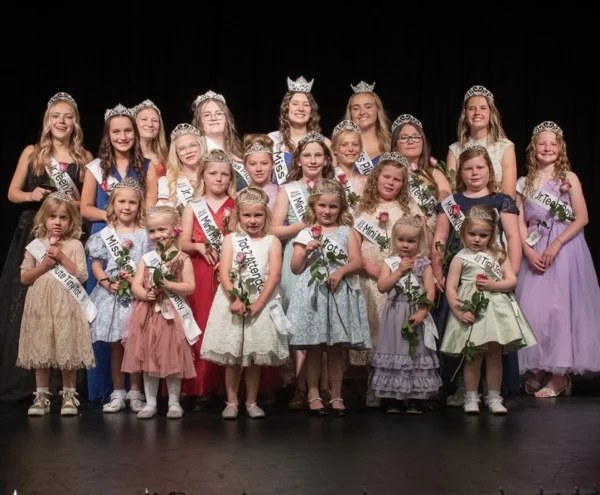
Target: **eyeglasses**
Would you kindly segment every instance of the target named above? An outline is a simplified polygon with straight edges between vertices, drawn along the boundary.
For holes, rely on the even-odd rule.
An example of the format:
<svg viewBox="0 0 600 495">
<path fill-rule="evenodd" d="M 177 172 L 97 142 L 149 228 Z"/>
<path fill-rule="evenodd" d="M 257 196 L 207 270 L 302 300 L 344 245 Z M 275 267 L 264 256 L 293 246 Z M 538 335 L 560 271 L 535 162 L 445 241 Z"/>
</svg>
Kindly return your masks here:
<svg viewBox="0 0 600 495">
<path fill-rule="evenodd" d="M 189 150 L 190 151 L 196 151 L 199 147 L 200 146 L 196 143 L 191 143 L 190 145 L 186 146 L 177 147 L 176 149 L 177 153 L 182 154 Z"/>
<path fill-rule="evenodd" d="M 419 142 L 422 140 L 422 136 L 418 135 L 401 135 L 398 137 L 398 141 L 405 143 L 410 139 L 414 142 Z"/>
<path fill-rule="evenodd" d="M 225 112 L 221 111 L 218 111 L 214 113 L 208 112 L 204 112 L 201 114 L 201 118 L 205 120 L 209 120 L 212 118 L 219 120 L 223 119 L 225 116 Z"/>
</svg>

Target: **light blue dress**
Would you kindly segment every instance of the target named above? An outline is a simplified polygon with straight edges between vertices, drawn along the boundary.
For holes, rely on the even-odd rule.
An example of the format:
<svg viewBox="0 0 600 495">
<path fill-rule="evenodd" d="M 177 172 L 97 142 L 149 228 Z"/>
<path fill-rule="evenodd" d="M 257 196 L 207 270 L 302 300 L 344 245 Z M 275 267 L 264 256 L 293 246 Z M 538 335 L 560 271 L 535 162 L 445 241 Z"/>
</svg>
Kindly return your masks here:
<svg viewBox="0 0 600 495">
<path fill-rule="evenodd" d="M 342 279 L 333 296 L 326 284 L 315 281 L 311 286 L 307 285 L 311 277 L 310 266 L 320 255 L 320 251 L 314 251 L 309 258 L 304 272 L 299 276 L 290 300 L 287 316 L 292 326 L 289 346 L 298 349 L 304 349 L 308 346 L 322 344 L 329 345 L 342 344 L 347 348 L 361 350 L 372 348 L 370 332 L 365 299 L 357 283 L 357 289 L 352 288 L 347 278 Z M 323 238 L 329 238 L 348 252 L 348 246 L 350 227 L 341 225 L 336 231 L 323 234 Z M 339 262 L 329 262 L 330 274 L 344 264 Z"/>
</svg>

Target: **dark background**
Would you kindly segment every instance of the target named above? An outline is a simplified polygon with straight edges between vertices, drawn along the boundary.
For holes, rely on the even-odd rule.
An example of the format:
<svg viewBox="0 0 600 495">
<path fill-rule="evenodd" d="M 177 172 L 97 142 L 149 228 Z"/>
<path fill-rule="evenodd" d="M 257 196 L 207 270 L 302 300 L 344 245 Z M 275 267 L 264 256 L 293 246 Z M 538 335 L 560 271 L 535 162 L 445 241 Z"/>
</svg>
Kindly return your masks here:
<svg viewBox="0 0 600 495">
<path fill-rule="evenodd" d="M 493 92 L 508 137 L 515 143 L 520 176 L 533 127 L 544 120 L 553 120 L 564 129 L 571 166 L 582 182 L 591 220 L 585 232 L 598 272 L 600 267 L 600 209 L 594 195 L 600 176 L 597 166 L 600 161 L 600 78 L 597 74 L 598 42 L 595 33 L 578 26 L 564 26 L 557 11 L 540 12 L 536 22 L 518 15 L 493 27 L 486 16 L 447 23 L 443 29 L 421 21 L 411 25 L 391 22 L 385 11 L 328 19 L 302 8 L 284 22 L 273 19 L 263 5 L 234 20 L 225 16 L 229 4 L 215 5 L 210 17 L 197 18 L 180 5 L 172 10 L 177 22 L 109 21 L 89 18 L 82 22 L 46 22 L 54 19 L 28 20 L 18 36 L 5 30 L 1 36 L 3 55 L 3 113 L 0 151 L 2 171 L 0 201 L 5 233 L 0 244 L 0 260 L 4 260 L 20 209 L 7 200 L 6 193 L 22 148 L 38 139 L 47 100 L 58 91 L 69 92 L 78 103 L 87 148 L 96 156 L 103 125 L 104 111 L 120 103 L 130 107 L 148 98 L 160 106 L 168 134 L 180 122 L 191 122 L 191 105 L 196 96 L 211 89 L 225 96 L 240 133 L 276 131 L 280 102 L 286 90 L 286 77 L 314 79 L 313 91 L 320 108 L 322 132 L 328 136 L 344 114 L 353 83 L 374 82 L 391 122 L 401 113 L 411 113 L 422 121 L 434 155 L 445 160 L 449 144 L 456 140 L 456 127 L 465 91 L 479 83 Z"/>
</svg>

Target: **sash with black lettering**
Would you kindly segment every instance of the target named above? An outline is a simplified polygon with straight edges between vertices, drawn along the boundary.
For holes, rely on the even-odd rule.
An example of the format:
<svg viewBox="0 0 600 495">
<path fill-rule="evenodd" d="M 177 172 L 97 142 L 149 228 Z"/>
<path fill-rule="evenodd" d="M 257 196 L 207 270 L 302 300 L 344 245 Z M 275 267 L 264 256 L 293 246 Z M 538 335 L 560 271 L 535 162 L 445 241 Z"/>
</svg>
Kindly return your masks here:
<svg viewBox="0 0 600 495">
<path fill-rule="evenodd" d="M 375 224 L 371 219 L 366 216 L 365 217 L 361 216 L 355 217 L 353 227 L 356 230 L 368 240 L 382 249 L 382 242 L 385 242 L 388 238 L 385 231 Z"/>
<path fill-rule="evenodd" d="M 465 219 L 465 217 L 460 207 L 456 202 L 453 194 L 451 194 L 441 201 L 444 213 L 445 213 L 453 226 L 455 231 L 458 233 Z M 453 206 L 457 206 L 458 213 L 455 214 L 452 212 Z"/>
<path fill-rule="evenodd" d="M 97 314 L 97 309 L 89 297 L 85 289 L 76 277 L 68 272 L 64 266 L 60 264 L 56 264 L 53 268 L 48 270 L 63 287 L 79 304 L 85 317 L 89 323 L 93 322 Z M 47 250 L 43 243 L 38 239 L 34 239 L 31 243 L 26 246 L 26 250 L 35 258 L 38 263 L 42 263 L 47 254 Z"/>
<path fill-rule="evenodd" d="M 428 217 L 434 213 L 435 207 L 437 204 L 437 200 L 434 195 L 422 182 L 424 180 L 412 173 L 409 182 L 409 188 L 410 194 L 414 201 L 415 201 Z"/>
<path fill-rule="evenodd" d="M 251 182 L 251 178 L 248 172 L 245 168 L 243 164 L 235 162 L 232 162 L 233 167 L 236 172 L 243 178 L 247 185 L 250 185 Z"/>
<path fill-rule="evenodd" d="M 122 249 L 121 242 L 118 235 L 113 227 L 108 226 L 103 229 L 100 232 L 101 237 L 105 244 L 111 256 L 116 263 L 119 257 L 118 252 Z M 136 265 L 130 258 L 127 263 L 133 270 L 135 273 Z"/>
<path fill-rule="evenodd" d="M 198 341 L 202 332 L 195 320 L 192 312 L 184 297 L 174 293 L 164 290 L 169 299 L 182 320 L 185 336 L 191 346 Z M 143 260 L 148 267 L 159 267 L 161 263 L 160 255 L 154 250 L 147 253 L 143 256 Z M 160 308 L 163 315 L 167 319 L 173 319 L 173 317 L 169 312 L 170 308 L 163 304 Z"/>
<path fill-rule="evenodd" d="M 467 261 L 480 267 L 489 275 L 499 281 L 503 280 L 501 267 L 498 261 L 484 252 L 474 252 L 465 248 L 458 252 L 456 256 L 463 260 Z"/>
<path fill-rule="evenodd" d="M 245 261 L 246 270 L 249 275 L 250 280 L 255 286 L 260 294 L 261 293 L 265 282 L 264 275 L 261 271 L 260 267 L 252 250 L 252 241 L 249 236 L 242 234 L 235 234 L 233 239 L 237 246 L 239 252 L 243 252 L 246 256 Z M 268 302 L 266 306 L 273 321 L 279 333 L 283 335 L 288 335 L 291 328 L 291 324 L 287 318 L 282 308 L 279 294 L 277 297 Z"/>
<path fill-rule="evenodd" d="M 198 222 L 207 238 L 220 254 L 220 247 L 222 242 L 223 236 L 214 219 L 204 198 L 200 197 L 198 200 L 189 202 Z"/>
<path fill-rule="evenodd" d="M 355 165 L 358 169 L 361 174 L 366 176 L 370 174 L 374 167 L 372 161 L 366 151 L 363 149 L 358 159 L 355 163 Z"/>
<path fill-rule="evenodd" d="M 298 182 L 291 182 L 293 183 L 288 183 L 283 186 L 285 189 L 290 203 L 299 223 L 303 221 L 303 218 L 306 210 L 307 204 L 304 194 Z"/>
<path fill-rule="evenodd" d="M 75 184 L 67 172 L 63 172 L 60 170 L 60 166 L 58 162 L 55 158 L 50 158 L 50 166 L 45 169 L 56 185 L 57 189 L 71 197 L 76 201 L 80 201 L 80 194 Z"/>
<path fill-rule="evenodd" d="M 92 173 L 96 180 L 99 185 L 103 184 L 102 172 L 100 164 L 101 164 L 100 159 L 96 159 L 86 165 L 87 169 Z M 109 193 L 119 182 L 113 175 L 109 174 L 106 179 L 108 189 L 107 193 Z"/>
<path fill-rule="evenodd" d="M 193 200 L 194 196 L 194 189 L 186 176 L 180 176 L 177 181 L 176 190 L 178 199 L 181 204 L 185 206 L 189 202 Z"/>
</svg>

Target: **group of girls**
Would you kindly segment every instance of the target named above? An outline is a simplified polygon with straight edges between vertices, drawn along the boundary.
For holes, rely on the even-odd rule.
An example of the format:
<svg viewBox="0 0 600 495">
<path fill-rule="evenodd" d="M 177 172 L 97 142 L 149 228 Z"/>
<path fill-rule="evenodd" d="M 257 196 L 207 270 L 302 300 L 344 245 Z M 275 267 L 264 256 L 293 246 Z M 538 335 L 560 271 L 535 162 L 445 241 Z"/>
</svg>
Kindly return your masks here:
<svg viewBox="0 0 600 495">
<path fill-rule="evenodd" d="M 8 321 L 2 328 L 3 342 L 19 342 L 11 366 L 35 370 L 36 390 L 30 416 L 50 412 L 49 368 L 62 369 L 62 415 L 77 414 L 76 369 L 88 369 L 88 396 L 103 400 L 106 414 L 131 409 L 142 419 L 156 416 L 160 379 L 165 379 L 169 418 L 181 418 L 180 395 L 193 397 L 193 409 L 202 409 L 211 394 L 225 394 L 224 418 L 238 418 L 241 397 L 248 417 L 265 417 L 258 397 L 270 402 L 276 389 L 294 382 L 296 391 L 288 406 L 320 416 L 347 414 L 341 387 L 345 379 L 363 379 L 365 404 L 392 413 L 422 413 L 426 400 L 447 395 L 444 385 L 453 386 L 446 403 L 463 407 L 466 413 L 479 413 L 480 389 L 492 414 L 507 414 L 503 397 L 519 390 L 518 375 L 527 373 L 525 391 L 539 398 L 571 393 L 571 374 L 599 371 L 600 331 L 600 288 L 583 234 L 588 216 L 579 180 L 570 168 L 562 129 L 550 121 L 535 127 L 527 153 L 527 174 L 517 181 L 514 145 L 505 137 L 491 91 L 476 85 L 465 94 L 456 143 L 451 145 L 446 163 L 431 158 L 422 123 L 412 115 L 402 115 L 390 126 L 374 86 L 361 82 L 353 90 L 344 120 L 335 127 L 330 139 L 320 133 L 318 108 L 309 83 L 302 78 L 291 82 L 281 105 L 280 129 L 268 135 L 252 134 L 240 140 L 224 97 L 211 91 L 195 99 L 193 123 L 175 126 L 168 147 L 159 108 L 148 100 L 131 109 L 119 105 L 107 111 L 99 155 L 94 161 L 83 147 L 77 105 L 71 96 L 60 92 L 49 101 L 40 142 L 23 150 L 8 196 L 26 205 L 3 272 L 0 299 L 19 315 L 16 338 Z M 485 357 L 485 381 L 479 380 Z"/>
</svg>

